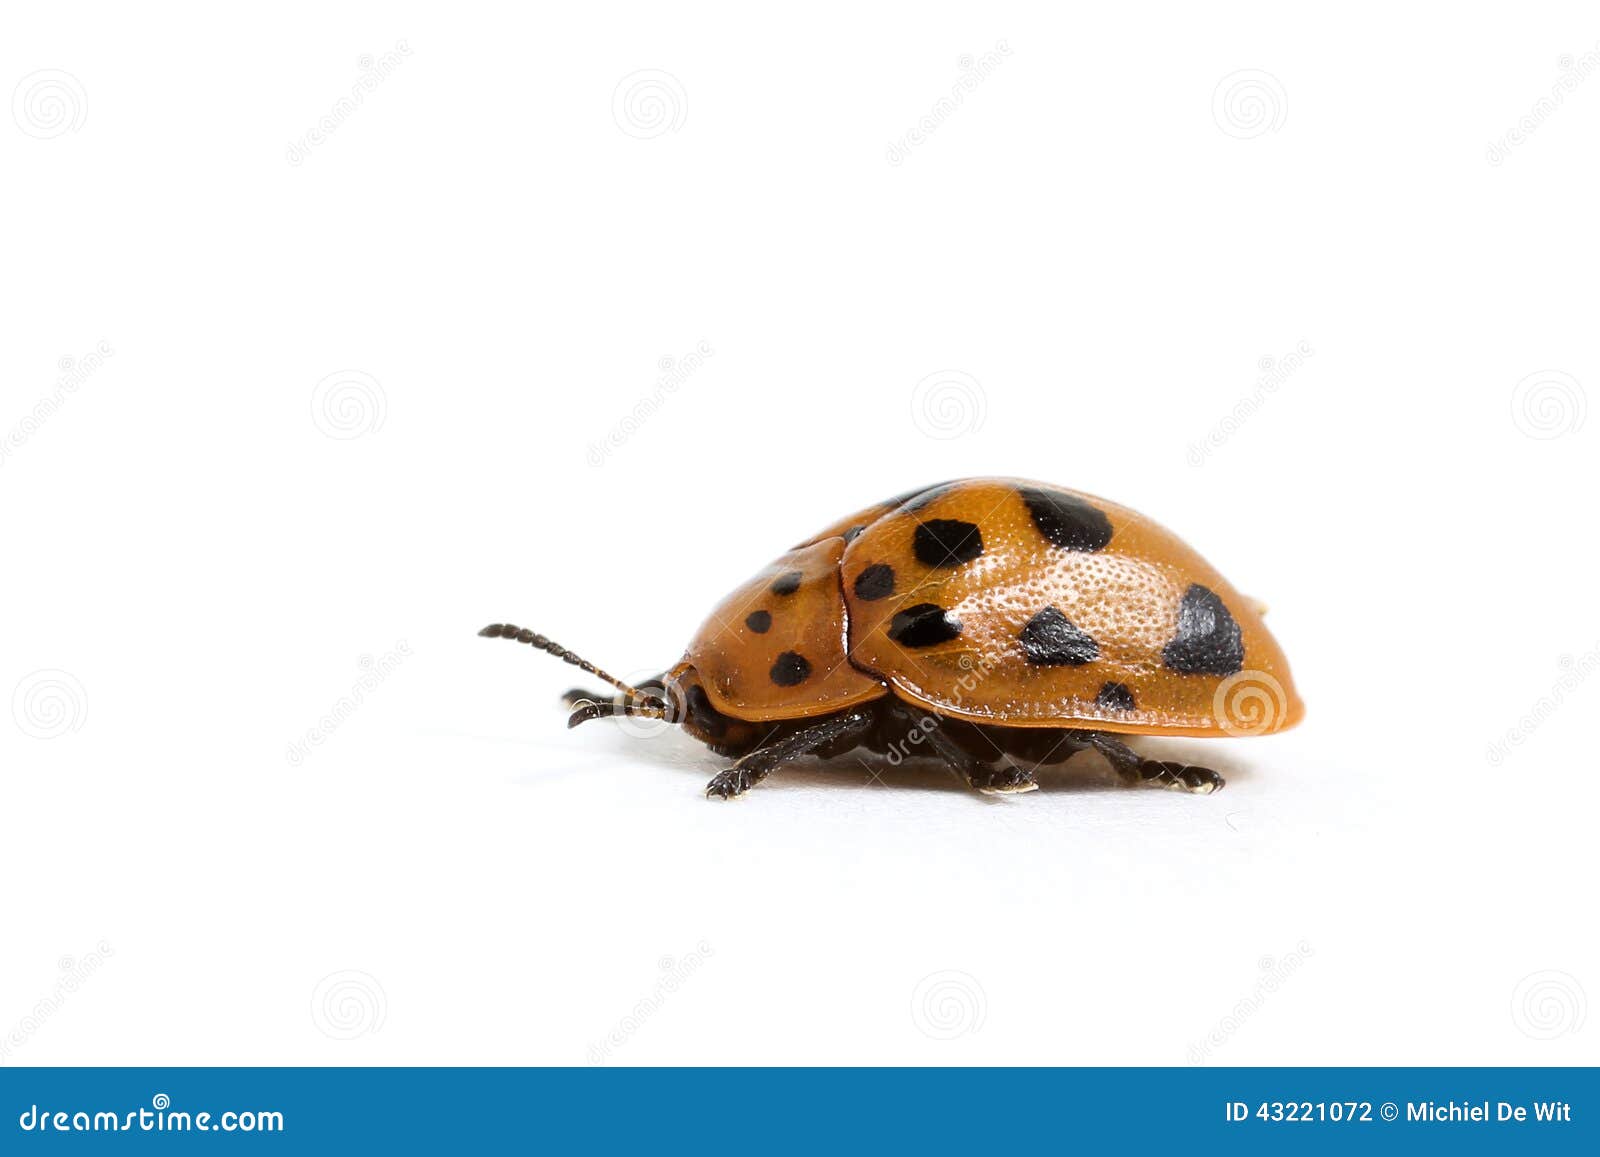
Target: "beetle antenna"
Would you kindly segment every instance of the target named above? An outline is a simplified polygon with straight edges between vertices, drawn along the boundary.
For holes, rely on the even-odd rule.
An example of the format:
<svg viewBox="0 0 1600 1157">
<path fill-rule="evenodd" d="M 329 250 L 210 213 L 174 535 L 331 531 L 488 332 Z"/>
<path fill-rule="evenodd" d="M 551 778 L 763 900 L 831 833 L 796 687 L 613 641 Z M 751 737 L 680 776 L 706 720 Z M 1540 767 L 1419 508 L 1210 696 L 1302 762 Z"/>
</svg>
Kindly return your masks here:
<svg viewBox="0 0 1600 1157">
<path fill-rule="evenodd" d="M 626 694 L 630 700 L 638 700 L 641 707 L 657 711 L 664 711 L 667 705 L 657 697 L 641 691 L 618 679 L 544 636 L 532 631 L 509 624 L 492 624 L 477 632 L 481 637 L 504 638 L 527 644 L 546 652 L 599 678 Z"/>
</svg>

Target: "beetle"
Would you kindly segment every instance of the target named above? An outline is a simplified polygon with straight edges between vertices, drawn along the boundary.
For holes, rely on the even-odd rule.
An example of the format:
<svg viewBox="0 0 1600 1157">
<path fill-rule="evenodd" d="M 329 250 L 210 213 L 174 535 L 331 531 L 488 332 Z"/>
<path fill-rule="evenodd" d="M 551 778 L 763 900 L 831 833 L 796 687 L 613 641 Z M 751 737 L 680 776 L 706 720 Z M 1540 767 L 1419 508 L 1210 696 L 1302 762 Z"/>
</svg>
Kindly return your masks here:
<svg viewBox="0 0 1600 1157">
<path fill-rule="evenodd" d="M 1200 737 L 1267 734 L 1294 726 L 1305 714 L 1283 652 L 1263 623 L 1264 606 L 1244 597 L 1179 537 L 1131 509 L 1067 488 L 1015 478 L 971 478 L 921 487 L 856 512 L 800 542 L 722 600 L 693 637 L 682 660 L 644 688 L 629 686 L 535 631 L 494 623 L 478 633 L 531 645 L 581 668 L 618 690 L 612 698 L 575 689 L 566 695 L 570 726 L 617 714 L 667 720 L 733 763 L 707 784 L 707 797 L 737 798 L 780 766 L 804 756 L 835 757 L 860 747 L 881 755 L 932 754 L 981 792 L 1009 794 L 1036 789 L 1035 770 L 1088 748 L 1102 753 L 1124 782 L 1209 794 L 1225 784 L 1214 769 L 1142 757 L 1118 737 L 1131 734 Z"/>
</svg>

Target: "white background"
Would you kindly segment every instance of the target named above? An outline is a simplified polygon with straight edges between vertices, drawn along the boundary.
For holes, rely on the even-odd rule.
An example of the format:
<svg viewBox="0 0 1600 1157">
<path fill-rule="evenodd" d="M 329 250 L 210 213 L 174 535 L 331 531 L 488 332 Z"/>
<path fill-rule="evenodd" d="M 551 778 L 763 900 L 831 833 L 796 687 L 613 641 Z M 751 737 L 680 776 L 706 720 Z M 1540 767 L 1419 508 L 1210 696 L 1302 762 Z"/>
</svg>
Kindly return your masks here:
<svg viewBox="0 0 1600 1157">
<path fill-rule="evenodd" d="M 249 20 L 197 6 L 138 12 L 114 4 L 12 7 L 0 45 L 3 235 L 0 500 L 4 537 L 0 712 L 0 1061 L 39 1063 L 1596 1063 L 1600 952 L 1593 919 L 1600 641 L 1595 549 L 1600 23 L 1591 4 L 1536 4 L 1456 22 L 1371 4 L 1313 20 L 1269 4 L 1137 9 L 833 5 L 777 14 L 647 4 L 579 14 L 508 6 L 280 5 Z M 1120 791 L 1091 756 L 1021 799 L 979 798 L 934 770 L 797 769 L 730 805 L 700 797 L 719 761 L 678 735 L 638 740 L 608 722 L 567 733 L 555 696 L 575 680 L 556 661 L 474 635 L 488 621 L 529 623 L 621 674 L 667 666 L 721 594 L 807 532 L 882 496 L 949 476 L 1030 476 L 1106 495 L 1174 527 L 1270 612 L 1310 710 L 1301 729 L 1275 738 L 1152 745 L 1229 773 L 1218 797 Z M 711 355 L 665 390 L 660 378 L 704 342 Z"/>
</svg>

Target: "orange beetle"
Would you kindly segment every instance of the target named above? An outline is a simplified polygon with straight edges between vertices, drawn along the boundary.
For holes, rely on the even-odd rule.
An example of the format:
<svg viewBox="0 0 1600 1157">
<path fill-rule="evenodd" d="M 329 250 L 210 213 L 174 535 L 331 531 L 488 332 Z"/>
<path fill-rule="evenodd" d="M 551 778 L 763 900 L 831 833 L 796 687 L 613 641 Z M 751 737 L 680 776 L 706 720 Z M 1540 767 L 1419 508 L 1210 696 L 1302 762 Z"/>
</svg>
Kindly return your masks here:
<svg viewBox="0 0 1600 1157">
<path fill-rule="evenodd" d="M 479 633 L 533 644 L 616 686 L 617 698 L 569 691 L 570 727 L 601 716 L 630 715 L 669 720 L 735 763 L 710 781 L 706 794 L 727 799 L 741 794 L 783 764 L 805 755 L 836 756 L 858 747 L 894 757 L 920 748 L 946 761 L 982 792 L 1021 792 L 1036 789 L 1034 769 L 1090 747 L 1102 753 L 1125 781 L 1206 793 L 1224 786 L 1213 770 L 1140 757 L 1117 734 L 1205 736 L 1266 734 L 1296 725 L 1304 714 L 1281 649 L 1262 621 L 1263 607 L 1245 598 L 1182 540 L 1137 512 L 1080 492 L 1025 480 L 984 478 L 940 483 L 893 498 L 840 520 L 794 547 L 725 598 L 693 637 L 681 662 L 643 690 L 624 684 L 534 631 L 494 624 Z"/>
</svg>

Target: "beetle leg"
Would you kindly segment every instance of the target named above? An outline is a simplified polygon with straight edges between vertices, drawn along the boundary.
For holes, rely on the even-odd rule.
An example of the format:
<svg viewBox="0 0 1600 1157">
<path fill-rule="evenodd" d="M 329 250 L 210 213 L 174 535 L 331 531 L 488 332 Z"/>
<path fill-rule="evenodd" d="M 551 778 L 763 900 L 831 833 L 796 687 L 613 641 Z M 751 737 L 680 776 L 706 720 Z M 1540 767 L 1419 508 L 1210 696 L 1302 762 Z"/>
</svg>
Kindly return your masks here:
<svg viewBox="0 0 1600 1157">
<path fill-rule="evenodd" d="M 573 688 L 562 694 L 561 703 L 570 708 L 574 708 L 584 703 L 598 703 L 610 701 L 613 696 L 609 693 L 604 694 L 590 691 L 580 688 Z"/>
<path fill-rule="evenodd" d="M 869 730 L 875 718 L 871 710 L 856 710 L 828 717 L 750 752 L 738 760 L 734 766 L 719 773 L 706 786 L 706 796 L 727 799 L 740 795 L 764 779 L 776 768 L 826 745 L 844 741 L 848 737 L 859 737 Z"/>
<path fill-rule="evenodd" d="M 965 772 L 970 785 L 977 790 L 986 794 L 1018 794 L 1037 790 L 1039 786 L 1031 770 L 1021 768 L 1005 760 L 998 766 L 988 766 L 977 760 L 977 768 Z"/>
<path fill-rule="evenodd" d="M 680 722 L 668 713 L 668 708 L 664 706 L 670 697 L 665 694 L 665 673 L 643 682 L 639 688 L 640 698 L 632 699 L 617 693 L 600 693 L 574 687 L 561 695 L 561 702 L 571 710 L 568 726 L 573 727 L 597 718 L 632 715 L 666 719 L 670 722 Z M 657 697 L 656 690 L 661 689 L 661 695 Z"/>
<path fill-rule="evenodd" d="M 597 703 L 580 700 L 568 719 L 568 727 L 573 728 L 595 719 L 621 716 L 640 717 L 674 722 L 662 708 L 645 706 L 634 703 L 623 703 L 606 699 Z"/>
<path fill-rule="evenodd" d="M 930 713 L 918 712 L 896 703 L 892 707 L 896 714 L 923 735 L 931 750 L 947 763 L 975 789 L 986 794 L 1016 794 L 1037 790 L 1038 786 L 1032 771 L 1003 760 L 999 766 L 991 765 L 968 751 L 944 732 L 939 717 Z"/>
<path fill-rule="evenodd" d="M 1136 786 L 1153 786 L 1209 795 L 1225 786 L 1225 781 L 1220 774 L 1210 769 L 1171 761 L 1161 761 L 1145 758 L 1111 735 L 1103 732 L 1094 732 L 1090 741 L 1109 761 L 1125 784 Z"/>
</svg>

